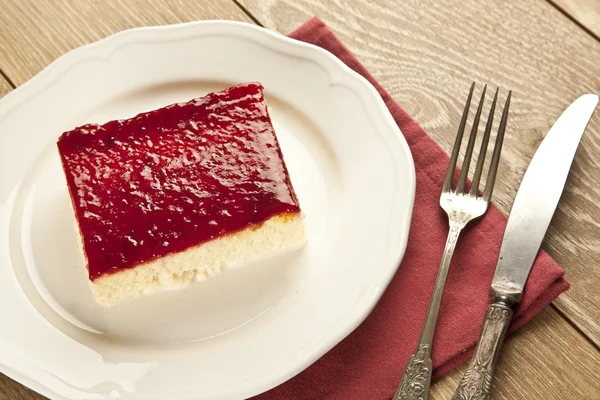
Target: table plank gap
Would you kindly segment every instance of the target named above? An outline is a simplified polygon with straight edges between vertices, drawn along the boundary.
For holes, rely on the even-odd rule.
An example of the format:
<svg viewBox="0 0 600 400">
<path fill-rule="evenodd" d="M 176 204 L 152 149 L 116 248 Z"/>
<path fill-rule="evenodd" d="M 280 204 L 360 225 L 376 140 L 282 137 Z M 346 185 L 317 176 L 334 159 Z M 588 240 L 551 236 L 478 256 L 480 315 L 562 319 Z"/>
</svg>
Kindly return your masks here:
<svg viewBox="0 0 600 400">
<path fill-rule="evenodd" d="M 264 27 L 260 21 L 248 10 L 237 0 L 232 0 L 248 17 L 249 18 L 256 24 L 262 27 Z"/>
<path fill-rule="evenodd" d="M 507 339 L 498 365 L 492 394 L 494 399 L 500 400 L 537 399 L 554 400 L 595 398 L 600 391 L 600 381 L 595 378 L 595 373 L 600 367 L 600 354 L 590 342 L 586 340 L 551 307 L 547 307 L 527 325 Z M 467 367 L 466 363 L 433 383 L 432 400 L 450 399 Z"/>
<path fill-rule="evenodd" d="M 84 0 L 4 0 L 0 17 L 0 67 L 11 81 L 17 86 L 22 84 L 59 56 L 76 47 L 99 40 L 113 33 L 134 27 L 170 24 L 209 19 L 235 20 L 253 23 L 251 19 L 231 0 L 156 0 L 106 1 Z"/>
<path fill-rule="evenodd" d="M 0 80 L 4 80 L 4 83 L 3 81 L 2 86 L 8 85 L 11 88 L 16 88 L 16 86 L 12 81 L 1 68 L 0 71 Z"/>
<path fill-rule="evenodd" d="M 429 134 L 449 154 L 464 102 L 464 93 L 473 81 L 513 90 L 513 101 L 493 201 L 504 214 L 508 214 L 524 173 L 537 147 L 553 124 L 570 103 L 584 93 L 600 93 L 600 43 L 566 18 L 547 0 L 492 2 L 445 0 L 407 0 L 399 7 L 394 0 L 333 2 L 280 0 L 238 0 L 268 28 L 288 34 L 314 15 L 326 22 L 391 95 Z M 595 156 L 600 150 L 600 112 L 596 112 L 587 129 L 578 151 L 560 203 L 542 247 L 566 270 L 566 277 L 571 283 L 571 289 L 557 300 L 556 304 L 563 314 L 595 343 L 600 342 L 600 293 L 597 289 L 600 278 L 600 224 L 595 216 L 600 214 L 600 187 L 596 184 L 600 171 L 600 160 Z"/>
<path fill-rule="evenodd" d="M 567 323 L 593 346 L 596 350 L 600 351 L 600 343 L 595 340 L 596 338 L 588 332 L 585 332 L 566 315 L 562 311 L 557 303 L 559 303 L 560 298 L 549 306 L 560 315 Z"/>
<path fill-rule="evenodd" d="M 600 2 L 597 0 L 547 0 L 568 18 L 597 40 L 600 41 Z"/>
<path fill-rule="evenodd" d="M 10 81 L 5 77 L 3 72 L 0 69 L 0 98 L 1 98 L 12 90 L 14 87 Z"/>
<path fill-rule="evenodd" d="M 484 8 L 497 22 L 485 17 L 475 24 L 482 4 L 474 0 L 406 1 L 400 9 L 392 0 L 366 3 L 358 0 L 320 4 L 317 0 L 299 4 L 291 0 L 239 0 L 246 13 L 230 2 L 201 2 L 155 0 L 150 2 L 133 1 L 124 5 L 119 2 L 80 2 L 76 14 L 73 0 L 61 0 L 62 7 L 49 0 L 22 2 L 36 7 L 28 11 L 16 0 L 6 0 L 0 19 L 0 36 L 9 38 L 0 42 L 0 66 L 17 85 L 24 82 L 59 55 L 70 49 L 132 26 L 209 18 L 250 20 L 250 15 L 269 28 L 288 33 L 315 13 L 330 25 L 408 112 L 422 124 L 447 152 L 451 146 L 456 119 L 460 112 L 461 94 L 473 78 L 517 89 L 518 98 L 511 124 L 518 134 L 510 133 L 513 150 L 505 154 L 497 203 L 506 214 L 516 191 L 514 184 L 522 174 L 536 146 L 565 106 L 581 91 L 600 91 L 600 77 L 593 77 L 593 67 L 599 65 L 600 49 L 598 42 L 564 19 L 555 8 L 543 1 L 484 4 Z M 593 398 L 600 390 L 600 382 L 592 374 L 600 368 L 600 353 L 550 306 L 508 340 L 498 372 L 495 393 L 497 399 L 530 399 Z M 600 143 L 600 124 L 597 117 L 591 123 L 575 162 L 574 171 L 561 205 L 565 210 L 553 221 L 553 230 L 544 246 L 566 269 L 574 289 L 560 297 L 569 299 L 560 311 L 591 337 L 600 337 L 600 330 L 589 323 L 600 316 L 599 295 L 594 289 L 600 274 L 591 268 L 600 262 L 600 243 L 596 242 L 600 228 L 593 218 L 600 209 L 600 193 L 593 185 L 600 169 L 593 156 Z M 0 399 L 21 400 L 44 399 L 5 377 L 0 374 Z M 435 383 L 434 399 L 449 398 L 464 370 L 465 365 Z M 470 51 L 478 43 L 493 43 L 497 48 Z M 0 96 L 12 89 L 6 80 L 0 79 Z M 442 35 L 434 30 L 437 22 L 448 22 Z M 500 30 L 499 36 L 493 36 L 483 25 Z M 119 7 L 127 7 L 126 18 L 119 16 Z M 539 53 L 550 48 L 556 51 L 542 57 Z M 90 27 L 99 16 L 106 21 Z M 475 35 L 464 35 L 465 29 L 473 29 Z M 71 27 L 64 21 L 77 21 L 77 26 Z"/>
</svg>

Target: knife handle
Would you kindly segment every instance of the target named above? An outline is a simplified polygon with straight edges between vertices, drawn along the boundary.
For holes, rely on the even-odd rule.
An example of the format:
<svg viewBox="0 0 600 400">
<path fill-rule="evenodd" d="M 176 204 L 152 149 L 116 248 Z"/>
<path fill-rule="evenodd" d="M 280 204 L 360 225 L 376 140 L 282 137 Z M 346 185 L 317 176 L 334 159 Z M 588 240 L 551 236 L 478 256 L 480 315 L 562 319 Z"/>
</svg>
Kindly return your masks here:
<svg viewBox="0 0 600 400">
<path fill-rule="evenodd" d="M 491 395 L 492 383 L 495 366 L 499 357 L 500 351 L 510 323 L 513 313 L 512 308 L 505 303 L 500 301 L 492 303 L 488 306 L 479 340 L 473 357 L 451 400 L 491 400 Z"/>
</svg>

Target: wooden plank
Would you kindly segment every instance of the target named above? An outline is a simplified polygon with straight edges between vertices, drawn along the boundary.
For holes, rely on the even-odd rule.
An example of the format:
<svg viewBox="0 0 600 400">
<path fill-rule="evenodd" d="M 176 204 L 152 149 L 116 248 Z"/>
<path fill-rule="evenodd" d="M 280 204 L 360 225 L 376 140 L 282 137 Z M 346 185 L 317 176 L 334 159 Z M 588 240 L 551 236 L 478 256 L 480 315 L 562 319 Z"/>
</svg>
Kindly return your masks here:
<svg viewBox="0 0 600 400">
<path fill-rule="evenodd" d="M 358 0 L 339 2 L 276 0 L 242 0 L 241 4 L 267 28 L 288 33 L 314 15 L 325 21 L 408 113 L 413 116 L 447 152 L 451 150 L 468 87 L 473 80 L 514 90 L 510 119 L 493 200 L 504 213 L 508 214 L 522 176 L 538 144 L 565 108 L 582 93 L 600 93 L 600 44 L 546 1 L 505 1 L 411 0 L 400 3 L 392 0 L 366 2 Z M 600 110 L 588 127 L 575 160 L 566 189 L 543 246 L 566 270 L 566 275 L 572 284 L 571 290 L 556 301 L 555 305 L 600 347 L 600 267 L 600 188 L 597 183 L 600 171 Z"/>
<path fill-rule="evenodd" d="M 0 400 L 42 400 L 46 399 L 46 398 L 12 380 L 4 375 L 0 373 Z"/>
<path fill-rule="evenodd" d="M 4 0 L 0 8 L 0 67 L 16 85 L 22 84 L 59 56 L 72 49 L 97 40 L 113 33 L 133 27 L 170 24 L 197 20 L 214 19 L 237 20 L 251 22 L 245 13 L 230 0 L 130 0 L 126 1 L 112 0 L 108 1 L 84 0 Z"/>
<path fill-rule="evenodd" d="M 568 100 L 559 96 L 573 95 L 576 91 L 556 94 L 549 88 L 526 81 L 529 76 L 510 78 L 501 72 L 490 73 L 492 60 L 471 77 L 467 77 L 467 71 L 474 71 L 482 57 L 475 57 L 458 65 L 456 58 L 466 57 L 468 48 L 462 40 L 449 56 L 442 51 L 453 35 L 434 48 L 442 52 L 438 55 L 426 53 L 423 46 L 414 46 L 421 43 L 435 43 L 435 37 L 428 38 L 428 26 L 420 37 L 412 42 L 416 54 L 397 52 L 411 42 L 390 45 L 388 30 L 395 36 L 394 41 L 403 41 L 412 36 L 411 29 L 419 23 L 394 25 L 390 22 L 404 22 L 417 5 L 405 3 L 396 13 L 403 13 L 399 21 L 393 10 L 398 5 L 367 4 L 357 1 L 348 5 L 348 17 L 339 10 L 321 16 L 338 31 L 347 31 L 342 37 L 409 112 L 429 130 L 434 137 L 448 151 L 461 101 L 456 93 L 462 93 L 471 78 L 502 84 L 522 91 L 534 89 L 534 98 L 517 100 L 514 108 L 529 106 L 526 111 L 514 112 L 510 125 L 517 126 L 515 121 L 527 124 L 521 133 L 533 133 L 526 143 L 537 143 L 551 123 L 547 116 L 556 117 Z M 195 2 L 185 7 L 187 1 L 171 2 L 163 9 L 156 5 L 167 1 L 140 4 L 140 0 L 127 3 L 128 12 L 115 1 L 103 3 L 88 1 L 84 3 L 77 2 L 78 9 L 74 10 L 74 0 L 59 8 L 49 0 L 20 2 L 10 0 L 0 14 L 0 67 L 19 85 L 56 57 L 69 49 L 127 27 L 148 24 L 178 22 L 177 18 L 200 19 L 198 8 L 206 7 L 216 13 L 219 18 L 245 19 L 244 15 L 232 8 L 232 14 L 218 15 L 219 6 Z M 497 398 L 592 398 L 600 390 L 593 374 L 599 367 L 598 353 L 584 340 L 553 310 L 548 309 L 508 341 L 498 375 Z M 329 4 L 319 5 L 316 1 L 300 6 L 293 3 L 270 1 L 265 9 L 279 8 L 275 17 L 284 32 L 290 31 L 310 16 L 315 8 L 337 6 Z M 0 377 L 0 399 L 22 400 L 41 399 L 4 377 Z M 438 381 L 435 386 L 435 398 L 448 398 L 460 377 L 459 371 Z M 500 205 L 506 211 L 514 192 L 509 189 L 501 189 Z M 505 167 L 505 173 L 523 172 L 527 162 L 516 160 L 514 166 Z M 558 103 L 535 108 L 542 93 Z M 509 153 L 504 158 L 531 157 L 532 149 Z M 444 69 L 430 71 L 439 62 L 454 70 L 455 78 Z M 597 60 L 592 52 L 592 60 L 574 66 L 583 69 Z M 594 130 L 592 145 L 597 146 L 598 125 L 595 121 Z M 436 17 L 448 5 L 431 7 Z M 578 163 L 588 164 L 593 149 L 588 146 L 587 157 Z M 35 6 L 36 13 L 24 13 L 25 4 Z M 472 1 L 467 1 L 467 15 L 474 15 Z M 589 224 L 591 213 L 582 213 L 582 221 Z M 586 84 L 599 92 L 597 80 Z M 365 35 L 374 26 L 370 21 L 378 21 L 379 27 Z M 419 70 L 422 74 L 419 80 L 411 81 L 411 74 L 417 77 Z M 413 12 L 414 18 L 420 18 L 424 12 Z M 564 388 L 564 382 L 573 382 L 572 388 Z M 363 33 L 362 37 L 351 37 L 357 31 Z M 502 59 L 501 55 L 493 53 L 494 60 Z M 518 69 L 531 72 L 527 65 Z M 431 21 L 427 18 L 419 22 L 424 24 Z M 449 26 L 455 31 L 460 24 Z M 468 26 L 477 33 L 477 26 Z M 498 21 L 513 21 L 498 17 Z M 582 191 L 571 190 L 578 196 Z M 595 197 L 587 201 L 593 205 Z M 256 15 L 262 23 L 267 21 Z M 369 20 L 369 15 L 379 18 Z M 399 78 L 397 71 L 404 71 Z M 10 40 L 4 40 L 10 32 Z M 355 26 L 362 23 L 364 28 Z"/>
<path fill-rule="evenodd" d="M 0 75 L 0 99 L 10 91 L 12 90 L 12 88 L 10 84 Z"/>
<path fill-rule="evenodd" d="M 600 1 L 596 0 L 549 0 L 571 17 L 591 32 L 596 38 L 600 38 Z"/>
<path fill-rule="evenodd" d="M 519 400 L 542 399 L 546 400 L 587 399 L 597 398 L 600 388 L 600 382 L 596 377 L 600 367 L 600 354 L 591 343 L 586 341 L 552 308 L 547 308 L 527 325 L 507 340 L 498 367 L 493 392 L 493 399 Z M 433 400 L 449 399 L 452 395 L 462 377 L 467 365 L 463 363 L 461 367 L 435 382 L 433 386 Z"/>
</svg>

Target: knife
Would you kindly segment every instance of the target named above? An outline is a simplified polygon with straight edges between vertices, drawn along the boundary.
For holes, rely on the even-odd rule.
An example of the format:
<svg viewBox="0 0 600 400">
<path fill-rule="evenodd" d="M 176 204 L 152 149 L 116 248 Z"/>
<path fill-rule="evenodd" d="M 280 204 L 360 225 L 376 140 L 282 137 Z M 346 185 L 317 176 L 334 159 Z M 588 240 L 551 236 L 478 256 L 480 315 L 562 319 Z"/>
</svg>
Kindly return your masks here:
<svg viewBox="0 0 600 400">
<path fill-rule="evenodd" d="M 598 103 L 598 95 L 587 94 L 580 97 L 567 108 L 549 131 L 537 150 L 524 176 L 514 201 L 505 231 L 491 287 L 492 302 L 487 308 L 479 341 L 472 359 L 451 400 L 490 400 L 494 369 L 513 314 L 512 308 L 520 302 L 528 276 L 560 198 L 577 148 L 584 131 Z"/>
</svg>

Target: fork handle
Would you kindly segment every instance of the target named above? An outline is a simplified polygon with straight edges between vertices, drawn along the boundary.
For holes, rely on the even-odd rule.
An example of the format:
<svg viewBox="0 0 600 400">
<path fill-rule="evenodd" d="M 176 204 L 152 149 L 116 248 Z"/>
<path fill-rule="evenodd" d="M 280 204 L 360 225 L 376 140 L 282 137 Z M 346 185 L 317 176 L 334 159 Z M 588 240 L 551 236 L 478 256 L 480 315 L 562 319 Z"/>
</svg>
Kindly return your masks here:
<svg viewBox="0 0 600 400">
<path fill-rule="evenodd" d="M 422 400 L 427 398 L 431 381 L 432 372 L 431 349 L 429 345 L 425 344 L 419 344 L 415 353 L 408 360 L 402 378 L 401 382 L 392 400 Z"/>
<path fill-rule="evenodd" d="M 458 238 L 466 223 L 465 221 L 450 221 L 450 227 L 445 247 L 440 264 L 426 316 L 425 321 L 415 352 L 408 360 L 400 383 L 396 392 L 392 400 L 427 400 L 428 398 L 432 373 L 431 350 L 438 314 L 446 280 L 451 262 Z"/>
<path fill-rule="evenodd" d="M 500 351 L 513 315 L 512 307 L 501 301 L 496 301 L 488 306 L 478 344 L 472 359 L 451 400 L 490 400 L 494 370 L 499 357 Z"/>
</svg>

